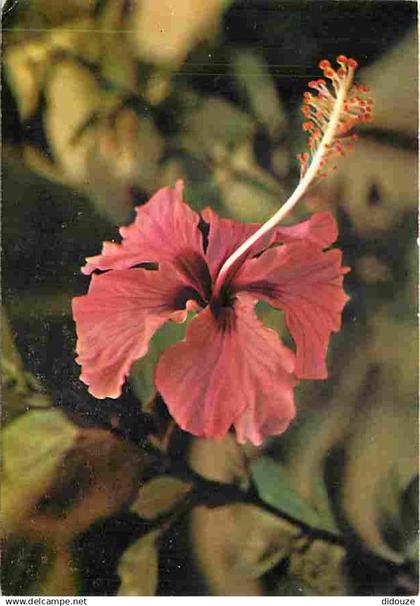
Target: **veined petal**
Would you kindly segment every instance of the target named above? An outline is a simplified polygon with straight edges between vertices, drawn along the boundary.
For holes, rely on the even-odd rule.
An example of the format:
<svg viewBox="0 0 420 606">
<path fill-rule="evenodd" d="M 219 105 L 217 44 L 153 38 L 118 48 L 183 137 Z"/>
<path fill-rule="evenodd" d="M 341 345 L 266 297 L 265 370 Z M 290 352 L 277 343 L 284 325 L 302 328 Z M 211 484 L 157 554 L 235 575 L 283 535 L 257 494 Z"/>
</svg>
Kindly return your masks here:
<svg viewBox="0 0 420 606">
<path fill-rule="evenodd" d="M 331 212 L 320 212 L 314 214 L 307 220 L 291 226 L 277 227 L 266 234 L 251 247 L 245 256 L 240 259 L 230 270 L 227 279 L 229 279 L 246 259 L 257 255 L 273 244 L 282 242 L 307 241 L 324 248 L 330 245 L 337 239 L 338 231 L 335 219 Z M 203 218 L 209 225 L 208 243 L 206 257 L 213 281 L 224 263 L 233 252 L 260 228 L 260 224 L 256 223 L 245 224 L 229 219 L 222 218 L 210 208 L 206 208 L 202 213 Z"/>
<path fill-rule="evenodd" d="M 187 315 L 185 308 L 191 289 L 174 270 L 163 265 L 159 271 L 149 271 L 136 268 L 111 272 L 93 276 L 91 282 L 88 294 L 73 299 L 73 315 L 76 325 L 78 338 L 76 350 L 78 355 L 77 361 L 82 367 L 81 380 L 89 386 L 89 393 L 98 398 L 117 398 L 121 393 L 121 388 L 133 362 L 147 353 L 149 341 L 162 324 L 171 319 L 181 323 Z"/>
<path fill-rule="evenodd" d="M 278 390 L 278 397 L 273 397 L 273 394 L 266 393 L 264 400 L 257 398 L 256 399 L 253 407 L 248 408 L 234 424 L 238 442 L 242 444 L 248 441 L 257 446 L 261 445 L 266 437 L 282 434 L 288 427 L 294 418 L 296 413 L 294 401 L 293 387 L 297 384 L 297 380 L 293 379 L 293 375 L 285 375 L 284 380 L 277 379 L 275 389 Z"/>
<path fill-rule="evenodd" d="M 179 180 L 174 188 L 164 188 L 160 190 L 145 204 L 136 208 L 137 217 L 132 224 L 120 228 L 120 233 L 123 239 L 121 244 L 110 242 L 104 242 L 101 254 L 93 257 L 88 257 L 86 265 L 82 268 L 82 272 L 89 275 L 95 270 L 126 269 L 141 263 L 160 263 L 166 261 L 174 261 L 180 257 L 190 254 L 203 256 L 203 249 L 202 236 L 198 228 L 200 216 L 188 206 L 182 199 L 183 182 Z"/>
<path fill-rule="evenodd" d="M 208 244 L 206 254 L 207 261 L 212 278 L 214 279 L 226 259 L 246 240 L 261 226 L 257 223 L 242 223 L 229 219 L 222 218 L 210 208 L 206 208 L 201 213 L 203 218 L 209 225 Z M 263 243 L 258 243 L 259 248 L 257 252 L 263 250 L 267 245 L 267 238 Z M 249 250 L 249 256 L 256 253 L 255 246 Z"/>
<path fill-rule="evenodd" d="M 294 374 L 294 355 L 281 342 L 277 334 L 260 323 L 249 301 L 243 301 L 238 297 L 233 307 L 211 310 L 209 306 L 195 318 L 188 327 L 185 340 L 167 349 L 161 357 L 156 370 L 156 387 L 163 397 L 173 417 L 183 429 L 195 435 L 210 438 L 222 438 L 234 423 L 241 439 L 260 443 L 265 435 L 276 433 L 280 427 L 284 429 L 294 415 L 293 388 L 296 382 Z"/>
<path fill-rule="evenodd" d="M 312 379 L 321 379 L 327 377 L 326 356 L 330 334 L 339 330 L 341 326 L 341 313 L 348 298 L 342 287 L 343 276 L 349 269 L 341 266 L 342 253 L 338 250 L 322 251 L 319 247 L 307 242 L 297 242 L 288 244 L 266 251 L 259 258 L 248 260 L 235 276 L 232 288 L 236 291 L 245 291 L 285 311 L 286 324 L 296 344 L 296 374 L 299 378 Z"/>
<path fill-rule="evenodd" d="M 276 227 L 274 234 L 273 241 L 285 243 L 302 240 L 310 242 L 323 248 L 330 246 L 338 238 L 338 228 L 334 217 L 330 211 L 314 213 L 308 220 L 290 226 L 280 227 Z"/>
</svg>

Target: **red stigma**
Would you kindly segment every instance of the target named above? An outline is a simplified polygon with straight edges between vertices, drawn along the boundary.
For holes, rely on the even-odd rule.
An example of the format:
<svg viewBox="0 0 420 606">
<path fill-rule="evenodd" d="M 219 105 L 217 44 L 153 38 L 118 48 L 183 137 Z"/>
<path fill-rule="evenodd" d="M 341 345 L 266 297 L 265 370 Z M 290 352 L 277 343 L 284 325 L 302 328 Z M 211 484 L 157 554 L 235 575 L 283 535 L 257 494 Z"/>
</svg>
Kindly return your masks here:
<svg viewBox="0 0 420 606">
<path fill-rule="evenodd" d="M 346 64 L 348 62 L 348 58 L 344 55 L 339 55 L 336 59 L 337 63 L 342 64 Z"/>
<path fill-rule="evenodd" d="M 321 60 L 319 64 L 319 68 L 322 70 L 324 70 L 330 67 L 331 67 L 331 65 L 329 61 L 325 59 L 323 60 Z"/>
</svg>

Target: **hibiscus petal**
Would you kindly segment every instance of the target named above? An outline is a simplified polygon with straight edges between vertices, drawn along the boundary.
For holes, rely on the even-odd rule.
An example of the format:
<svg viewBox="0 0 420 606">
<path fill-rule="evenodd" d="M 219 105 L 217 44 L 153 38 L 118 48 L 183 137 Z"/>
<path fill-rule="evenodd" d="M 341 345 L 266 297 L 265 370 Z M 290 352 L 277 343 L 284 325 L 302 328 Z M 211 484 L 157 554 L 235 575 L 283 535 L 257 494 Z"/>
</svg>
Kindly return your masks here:
<svg viewBox="0 0 420 606">
<path fill-rule="evenodd" d="M 200 217 L 182 199 L 183 182 L 179 180 L 174 188 L 164 188 L 160 190 L 145 204 L 136 208 L 137 217 L 132 224 L 120 228 L 120 233 L 123 238 L 122 243 L 104 242 L 101 255 L 88 257 L 86 264 L 81 271 L 89 276 L 94 270 L 127 269 L 141 263 L 160 263 L 164 261 L 174 260 L 187 254 L 203 255 L 203 249 L 202 236 L 198 228 Z"/>
<path fill-rule="evenodd" d="M 264 436 L 285 428 L 294 415 L 293 388 L 296 382 L 294 374 L 294 354 L 281 343 L 277 334 L 263 325 L 257 318 L 251 304 L 238 299 L 232 308 L 223 308 L 216 311 L 208 307 L 195 318 L 188 327 L 185 340 L 167 349 L 161 357 L 156 370 L 156 387 L 163 397 L 172 415 L 181 428 L 195 435 L 210 438 L 222 438 L 234 422 L 241 439 L 260 443 Z"/>
<path fill-rule="evenodd" d="M 314 379 L 326 378 L 327 370 L 325 361 L 330 334 L 339 330 L 341 326 L 341 313 L 348 298 L 342 287 L 343 276 L 349 269 L 341 266 L 342 253 L 338 250 L 323 252 L 319 247 L 307 242 L 296 242 L 265 251 L 260 257 L 246 261 L 235 277 L 232 287 L 235 291 L 246 291 L 276 307 L 284 310 L 287 326 L 296 344 L 296 374 L 299 378 Z"/>
<path fill-rule="evenodd" d="M 116 271 L 92 277 L 88 294 L 74 299 L 72 305 L 78 338 L 76 350 L 78 354 L 77 362 L 82 366 L 81 380 L 89 386 L 90 393 L 98 398 L 117 398 L 121 393 L 121 388 L 133 362 L 147 353 L 149 340 L 166 320 L 184 321 L 186 315 L 185 306 L 191 290 L 171 268 L 163 267 L 158 271 L 148 271 L 144 269 L 133 269 Z"/>
<path fill-rule="evenodd" d="M 336 222 L 334 216 L 329 211 L 315 213 L 307 220 L 291 226 L 277 227 L 272 241 L 288 243 L 298 240 L 305 240 L 324 248 L 330 246 L 338 238 L 338 231 Z"/>
<path fill-rule="evenodd" d="M 229 219 L 222 218 L 210 208 L 206 208 L 202 212 L 203 219 L 209 224 L 208 244 L 206 254 L 207 261 L 213 280 L 228 257 L 261 226 L 257 223 L 242 223 Z M 254 246 L 250 251 L 248 255 L 256 254 Z M 261 250 L 266 246 L 258 248 Z M 266 243 L 267 239 L 263 241 Z"/>
<path fill-rule="evenodd" d="M 221 218 L 210 208 L 206 208 L 202 213 L 203 218 L 209 225 L 208 245 L 206 253 L 207 262 L 213 279 L 216 277 L 223 264 L 232 253 L 244 242 L 259 229 L 260 224 L 256 223 L 245 224 L 229 219 Z M 304 240 L 325 248 L 333 243 L 338 238 L 338 231 L 335 219 L 331 212 L 320 212 L 314 214 L 307 220 L 291 226 L 279 227 L 266 234 L 251 247 L 244 258 L 248 258 L 257 255 L 274 243 L 300 241 Z M 232 275 L 237 267 L 246 260 L 242 257 L 228 275 Z"/>
<path fill-rule="evenodd" d="M 279 435 L 285 431 L 295 416 L 295 409 L 293 393 L 293 386 L 296 384 L 287 382 L 281 388 L 278 384 L 275 389 L 282 389 L 282 397 L 281 408 L 277 399 L 272 397 L 272 394 L 267 395 L 265 400 L 256 399 L 254 406 L 246 410 L 234 424 L 238 442 L 242 444 L 248 441 L 259 447 L 268 436 Z M 287 378 L 291 379 L 291 375 Z"/>
</svg>

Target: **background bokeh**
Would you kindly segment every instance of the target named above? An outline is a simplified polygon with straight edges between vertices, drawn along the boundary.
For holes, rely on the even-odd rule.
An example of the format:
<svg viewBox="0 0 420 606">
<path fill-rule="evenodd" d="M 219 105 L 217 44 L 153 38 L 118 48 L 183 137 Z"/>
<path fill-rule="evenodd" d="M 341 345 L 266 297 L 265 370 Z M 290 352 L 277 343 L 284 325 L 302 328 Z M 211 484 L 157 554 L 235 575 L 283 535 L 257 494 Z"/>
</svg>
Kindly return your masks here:
<svg viewBox="0 0 420 606">
<path fill-rule="evenodd" d="M 7 594 L 76 595 L 242 595 L 417 594 L 418 415 L 417 276 L 417 62 L 416 3 L 406 1 L 170 0 L 21 0 L 6 2 L 3 12 L 2 126 L 3 130 L 3 320 L 2 324 L 3 416 L 3 592 Z M 157 333 L 149 357 L 136 366 L 120 400 L 96 401 L 78 380 L 79 369 L 74 360 L 75 332 L 70 312 L 71 297 L 86 292 L 88 279 L 78 271 L 85 257 L 97 253 L 103 240 L 116 238 L 116 226 L 131 221 L 134 207 L 146 201 L 157 188 L 185 179 L 187 199 L 196 210 L 210 205 L 223 215 L 246 221 L 263 221 L 278 208 L 298 182 L 296 154 L 305 148 L 299 106 L 308 81 L 318 76 L 318 61 L 343 53 L 359 59 L 359 83 L 370 85 L 375 104 L 374 122 L 359 130 L 360 139 L 336 171 L 308 193 L 291 220 L 295 221 L 318 209 L 332 209 L 340 226 L 339 246 L 352 270 L 344 282 L 351 299 L 345 310 L 343 331 L 333 337 L 329 357 L 330 376 L 327 381 L 306 383 L 297 389 L 298 418 L 289 431 L 259 448 L 239 447 L 230 436 L 222 442 L 194 439 L 173 427 L 161 400 L 153 395 L 153 365 L 161 350 L 176 337 L 170 329 Z M 281 316 L 261 305 L 265 323 L 282 332 Z"/>
</svg>

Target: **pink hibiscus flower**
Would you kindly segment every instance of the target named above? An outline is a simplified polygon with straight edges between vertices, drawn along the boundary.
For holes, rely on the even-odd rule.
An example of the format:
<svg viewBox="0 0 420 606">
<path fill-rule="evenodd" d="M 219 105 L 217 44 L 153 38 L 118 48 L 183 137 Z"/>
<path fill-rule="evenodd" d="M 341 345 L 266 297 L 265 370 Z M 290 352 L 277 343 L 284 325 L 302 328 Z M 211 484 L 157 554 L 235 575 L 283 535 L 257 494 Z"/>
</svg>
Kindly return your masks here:
<svg viewBox="0 0 420 606">
<path fill-rule="evenodd" d="M 341 253 L 337 250 L 322 251 L 337 238 L 336 224 L 330 213 L 320 213 L 294 227 L 278 228 L 262 251 L 255 247 L 235 272 L 228 275 L 218 287 L 217 278 L 224 262 L 259 226 L 222 219 L 208 208 L 201 217 L 182 200 L 182 182 L 178 182 L 175 189 L 165 188 L 156 193 L 148 203 L 138 208 L 135 222 L 122 230 L 122 244 L 105 243 L 102 255 L 88 259 L 83 271 L 110 270 L 103 274 L 93 275 L 88 294 L 74 300 L 73 309 L 78 331 L 78 361 L 83 369 L 81 377 L 96 398 L 117 397 L 133 362 L 146 354 L 151 337 L 168 320 L 182 322 L 192 308 L 198 312 L 187 328 L 185 340 L 167 349 L 160 358 L 156 372 L 156 387 L 163 397 L 173 417 L 182 428 L 194 434 L 209 437 L 223 437 L 233 424 L 240 440 L 248 439 L 259 444 L 265 435 L 282 432 L 294 416 L 293 390 L 298 378 L 326 378 L 325 356 L 330 332 L 340 329 L 340 315 L 347 298 L 342 289 Z M 277 333 L 267 328 L 257 319 L 254 308 L 257 298 L 285 311 L 286 323 L 296 343 L 296 355 L 282 343 Z M 148 262 L 158 263 L 158 269 L 152 270 L 136 266 Z M 269 244 L 284 242 L 281 246 L 267 248 Z"/>
<path fill-rule="evenodd" d="M 348 269 L 342 267 L 340 250 L 326 250 L 337 238 L 336 224 L 330 212 L 316 213 L 308 220 L 291 227 L 276 227 L 277 223 L 295 204 L 332 154 L 338 132 L 341 137 L 339 154 L 346 145 L 344 136 L 356 121 L 347 116 L 353 113 L 351 79 L 355 66 L 346 58 L 337 72 L 324 63 L 326 75 L 347 89 L 344 97 L 338 87 L 335 103 L 342 103 L 339 112 L 335 105 L 327 108 L 333 117 L 323 124 L 318 113 L 316 130 L 311 129 L 310 151 L 314 158 L 309 166 L 306 155 L 300 156 L 302 177 L 298 188 L 282 208 L 265 225 L 245 224 L 221 218 L 209 208 L 198 214 L 183 201 L 181 180 L 174 187 L 161 189 L 144 205 L 136 209 L 137 217 L 131 225 L 120 228 L 122 243 L 104 242 L 102 254 L 87 259 L 83 272 L 88 275 L 98 270 L 106 273 L 93 274 L 87 295 L 73 299 L 73 313 L 78 332 L 77 361 L 82 367 L 81 379 L 89 386 L 90 393 L 98 398 L 117 398 L 133 362 L 146 354 L 150 339 L 166 321 L 184 322 L 189 311 L 197 312 L 187 327 L 184 340 L 168 348 L 161 356 L 155 372 L 155 384 L 180 428 L 198 436 L 221 439 L 233 425 L 240 442 L 249 441 L 259 445 L 266 436 L 283 432 L 295 415 L 293 390 L 299 379 L 322 379 L 328 375 L 325 361 L 330 334 L 340 329 L 341 313 L 347 299 L 342 287 L 343 276 Z M 284 312 L 286 325 L 295 343 L 295 353 L 284 345 L 276 332 L 264 326 L 256 316 L 255 305 L 260 299 Z M 314 85 L 324 92 L 325 84 L 317 80 Z"/>
</svg>

